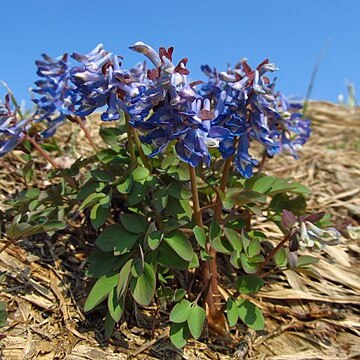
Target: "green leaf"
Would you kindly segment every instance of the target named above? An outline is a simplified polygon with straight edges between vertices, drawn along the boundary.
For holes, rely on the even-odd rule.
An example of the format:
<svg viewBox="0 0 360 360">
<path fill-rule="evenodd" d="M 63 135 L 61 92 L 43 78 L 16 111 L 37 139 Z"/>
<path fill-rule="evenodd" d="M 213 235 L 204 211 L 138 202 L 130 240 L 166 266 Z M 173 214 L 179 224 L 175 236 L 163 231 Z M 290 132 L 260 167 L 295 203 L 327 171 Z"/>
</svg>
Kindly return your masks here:
<svg viewBox="0 0 360 360">
<path fill-rule="evenodd" d="M 297 263 L 297 267 L 302 267 L 316 263 L 317 263 L 321 260 L 318 258 L 317 258 L 307 255 L 303 255 L 305 256 L 299 256 L 298 259 Z"/>
<path fill-rule="evenodd" d="M 173 250 L 172 249 L 166 242 L 162 241 L 161 245 L 159 247 L 160 253 L 158 259 L 158 263 L 159 263 L 165 267 L 173 269 L 183 270 L 187 270 L 190 266 L 190 262 L 183 259 Z"/>
<path fill-rule="evenodd" d="M 140 239 L 141 235 L 142 234 L 134 234 L 129 232 L 124 229 L 122 229 L 121 234 L 116 240 L 114 246 L 114 254 L 117 255 L 121 255 L 130 251 L 137 241 L 138 240 Z"/>
<path fill-rule="evenodd" d="M 261 174 L 253 177 L 245 182 L 245 188 L 253 190 L 271 196 L 281 193 L 288 192 L 301 194 L 307 195 L 311 192 L 306 186 L 293 182 L 291 183 L 284 179 L 278 178 L 274 176 L 269 176 Z"/>
<path fill-rule="evenodd" d="M 192 304 L 191 302 L 185 299 L 184 299 L 175 305 L 170 314 L 170 321 L 174 322 L 175 323 L 181 323 L 187 321 L 189 317 L 191 312 Z"/>
<path fill-rule="evenodd" d="M 274 196 L 269 206 L 269 208 L 279 214 L 281 214 L 282 213 L 284 209 L 291 211 L 293 214 L 297 215 L 301 215 L 305 212 L 306 206 L 306 201 L 304 197 L 300 195 L 292 198 L 287 194 L 285 193 L 281 193 L 283 194 L 278 194 Z"/>
<path fill-rule="evenodd" d="M 186 185 L 181 182 L 176 181 L 172 181 L 167 188 L 167 192 L 173 197 L 177 198 L 178 199 L 187 199 L 191 198 L 192 195 L 190 190 L 187 185 Z"/>
<path fill-rule="evenodd" d="M 214 219 L 211 223 L 210 227 L 209 232 L 210 241 L 212 241 L 216 239 L 216 238 L 220 238 L 221 234 L 221 231 L 220 227 Z"/>
<path fill-rule="evenodd" d="M 241 263 L 242 266 L 245 272 L 251 274 L 256 273 L 258 269 L 258 265 L 256 263 L 252 263 L 244 253 L 241 253 L 240 257 Z"/>
<path fill-rule="evenodd" d="M 232 195 L 232 199 L 235 205 L 243 206 L 244 205 L 254 203 L 266 203 L 266 196 L 265 196 L 259 192 L 258 192 L 251 190 L 242 190 L 241 192 Z"/>
<path fill-rule="evenodd" d="M 165 208 L 167 206 L 168 200 L 168 195 L 165 189 L 159 189 L 155 191 L 154 190 L 153 201 L 156 212 L 162 212 Z"/>
<path fill-rule="evenodd" d="M 96 240 L 96 244 L 101 250 L 106 251 L 111 251 L 115 250 L 117 253 L 119 255 L 129 251 L 139 238 L 141 236 L 138 234 L 134 234 L 130 233 L 123 228 L 121 224 L 112 224 L 103 230 L 103 231 Z"/>
<path fill-rule="evenodd" d="M 170 339 L 173 345 L 179 349 L 185 346 L 190 335 L 190 334 L 187 323 L 185 322 L 183 323 L 172 323 L 170 326 Z"/>
<path fill-rule="evenodd" d="M 224 228 L 224 234 L 227 239 L 235 251 L 236 250 L 239 254 L 242 250 L 242 245 L 241 238 L 240 234 L 236 231 L 230 228 Z"/>
<path fill-rule="evenodd" d="M 249 257 L 252 257 L 260 254 L 262 249 L 261 246 L 260 241 L 256 238 L 252 238 L 249 245 L 247 249 L 247 253 Z"/>
<path fill-rule="evenodd" d="M 179 162 L 177 154 L 169 154 L 165 156 L 161 163 L 161 169 L 166 169 L 172 165 L 177 165 Z"/>
<path fill-rule="evenodd" d="M 223 237 L 216 237 L 210 242 L 212 247 L 217 251 L 224 254 L 229 255 L 232 253 L 233 249 L 233 248 L 227 239 Z"/>
<path fill-rule="evenodd" d="M 66 228 L 66 223 L 62 221 L 55 220 L 51 220 L 42 225 L 42 230 L 45 232 L 52 232 L 64 229 Z"/>
<path fill-rule="evenodd" d="M 200 264 L 199 259 L 196 253 L 194 252 L 192 260 L 190 261 L 189 266 L 188 268 L 190 269 L 194 268 L 198 268 Z"/>
<path fill-rule="evenodd" d="M 105 183 L 111 182 L 115 179 L 114 175 L 108 173 L 107 171 L 99 169 L 95 169 L 97 170 L 93 170 L 90 172 L 93 179 L 103 182 L 107 182 Z"/>
<path fill-rule="evenodd" d="M 186 291 L 184 289 L 180 288 L 181 289 L 177 289 L 174 293 L 171 300 L 173 302 L 178 302 L 183 299 L 186 293 Z"/>
<path fill-rule="evenodd" d="M 226 306 L 227 313 L 227 317 L 230 328 L 231 327 L 235 326 L 238 320 L 238 313 L 237 306 L 234 300 L 230 298 L 228 298 Z"/>
<path fill-rule="evenodd" d="M 152 267 L 148 263 L 144 263 L 144 269 L 142 275 L 136 278 L 132 278 L 130 281 L 130 289 L 133 296 L 136 302 L 140 304 L 145 306 L 149 305 L 154 295 L 155 291 L 156 280 L 154 271 Z"/>
<path fill-rule="evenodd" d="M 247 300 L 238 300 L 237 303 L 237 307 L 239 318 L 250 328 L 254 330 L 263 330 L 264 328 L 265 323 L 263 315 L 260 309 L 255 305 L 249 301 Z"/>
<path fill-rule="evenodd" d="M 144 216 L 137 214 L 124 214 L 120 215 L 120 221 L 124 228 L 128 231 L 132 233 L 137 234 L 145 233 L 147 230 L 149 224 L 148 224 L 147 220 Z"/>
<path fill-rule="evenodd" d="M 131 276 L 131 270 L 133 262 L 133 259 L 129 259 L 124 265 L 121 269 L 120 271 L 118 280 L 117 285 L 117 289 L 116 293 L 118 298 L 120 298 L 125 297 L 128 286 Z"/>
<path fill-rule="evenodd" d="M 104 324 L 104 336 L 106 340 L 110 338 L 113 332 L 115 324 L 115 322 L 112 317 L 111 318 L 110 312 L 108 312 L 105 319 Z"/>
<path fill-rule="evenodd" d="M 133 181 L 131 177 L 127 177 L 124 181 L 117 186 L 117 190 L 122 194 L 128 194 L 131 190 L 132 185 Z"/>
<path fill-rule="evenodd" d="M 90 265 L 86 271 L 86 276 L 95 277 L 99 278 L 100 277 L 107 274 L 113 273 L 115 263 L 118 258 L 114 256 L 109 256 L 109 252 L 104 252 L 96 247 L 93 251 L 88 258 L 88 262 Z"/>
<path fill-rule="evenodd" d="M 83 210 L 84 209 L 95 204 L 96 203 L 101 199 L 106 197 L 107 195 L 103 193 L 93 193 L 89 195 L 88 195 L 84 201 L 83 201 L 78 210 L 79 211 Z"/>
<path fill-rule="evenodd" d="M 231 253 L 230 260 L 231 265 L 237 269 L 240 269 L 242 265 L 241 264 L 240 253 L 239 253 L 235 250 Z"/>
<path fill-rule="evenodd" d="M 172 217 L 173 217 L 178 220 L 186 220 L 190 221 L 192 217 L 192 209 L 190 204 L 188 200 L 184 200 L 176 199 L 172 197 L 169 197 L 167 202 L 166 209 Z"/>
<path fill-rule="evenodd" d="M 84 306 L 84 311 L 86 312 L 91 310 L 103 301 L 104 301 L 112 289 L 116 286 L 118 279 L 119 274 L 108 275 L 104 276 L 98 279 L 92 288 L 88 296 Z"/>
<path fill-rule="evenodd" d="M 150 172 L 147 168 L 138 166 L 140 167 L 135 168 L 132 173 L 132 176 L 135 181 L 138 181 L 146 179 L 150 174 Z"/>
<path fill-rule="evenodd" d="M 186 261 L 192 261 L 194 252 L 191 243 L 184 233 L 178 230 L 176 230 L 164 236 L 164 240 L 180 257 Z"/>
<path fill-rule="evenodd" d="M 100 135 L 104 142 L 109 145 L 116 150 L 119 150 L 120 148 L 119 144 L 118 137 L 123 134 L 123 130 L 121 128 L 117 127 L 101 127 L 100 130 Z"/>
<path fill-rule="evenodd" d="M 148 186 L 139 182 L 134 182 L 131 189 L 130 193 L 128 195 L 128 203 L 131 207 L 132 206 L 139 204 L 142 200 L 143 201 L 146 196 L 146 194 Z"/>
<path fill-rule="evenodd" d="M 196 339 L 198 339 L 201 335 L 203 329 L 204 323 L 206 317 L 206 313 L 204 309 L 198 305 L 193 305 L 191 307 L 189 316 L 187 320 L 188 325 L 191 335 Z"/>
<path fill-rule="evenodd" d="M 141 259 L 137 259 L 135 260 L 134 260 L 131 268 L 131 272 L 132 276 L 137 278 L 138 277 L 142 275 L 144 268 L 144 261 Z"/>
<path fill-rule="evenodd" d="M 187 166 L 184 166 L 180 165 L 176 167 L 174 166 L 170 167 L 167 173 L 169 175 L 175 179 L 179 181 L 188 181 L 190 180 L 190 176 L 189 171 Z"/>
<path fill-rule="evenodd" d="M 123 227 L 119 224 L 113 224 L 104 229 L 98 237 L 95 243 L 101 250 L 106 252 L 111 251 L 113 251 L 116 240 L 120 237 L 121 237 L 123 231 Z"/>
<path fill-rule="evenodd" d="M 274 260 L 276 264 L 276 265 L 281 267 L 286 266 L 287 262 L 287 253 L 285 248 L 281 248 L 275 253 L 274 258 Z"/>
<path fill-rule="evenodd" d="M 110 211 L 110 207 L 104 207 L 99 203 L 95 204 L 91 210 L 90 214 L 90 218 L 92 226 L 96 229 L 100 228 L 106 221 L 109 215 Z"/>
<path fill-rule="evenodd" d="M 206 244 L 206 236 L 205 232 L 203 228 L 197 225 L 193 228 L 193 232 L 196 240 L 200 247 L 205 248 Z"/>
<path fill-rule="evenodd" d="M 163 233 L 159 231 L 154 231 L 148 235 L 147 240 L 148 245 L 151 250 L 156 250 L 159 246 L 163 238 Z"/>
<path fill-rule="evenodd" d="M 259 192 L 263 194 L 267 193 L 272 187 L 276 180 L 276 178 L 272 176 L 268 176 L 260 174 L 261 175 L 256 175 L 251 178 L 245 182 L 245 188 L 255 190 L 253 191 Z"/>
<path fill-rule="evenodd" d="M 118 298 L 114 287 L 110 292 L 108 296 L 108 309 L 110 314 L 112 318 L 115 322 L 119 322 L 123 313 L 124 309 L 124 299 L 122 298 Z"/>
<path fill-rule="evenodd" d="M 242 275 L 237 281 L 235 286 L 236 290 L 242 294 L 249 294 L 258 292 L 264 285 L 265 283 L 263 279 L 255 275 Z"/>
</svg>

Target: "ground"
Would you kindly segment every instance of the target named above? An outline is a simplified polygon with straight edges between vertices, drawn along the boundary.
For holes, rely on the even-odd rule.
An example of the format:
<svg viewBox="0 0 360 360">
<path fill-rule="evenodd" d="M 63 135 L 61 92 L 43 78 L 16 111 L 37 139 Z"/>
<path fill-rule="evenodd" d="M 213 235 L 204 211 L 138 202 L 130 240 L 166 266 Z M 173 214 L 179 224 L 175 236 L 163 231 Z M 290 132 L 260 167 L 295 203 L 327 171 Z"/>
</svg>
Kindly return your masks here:
<svg viewBox="0 0 360 360">
<path fill-rule="evenodd" d="M 8 325 L 0 330 L 3 334 L 1 358 L 6 360 L 31 359 L 60 359 L 73 360 L 88 359 L 109 360 L 134 358 L 139 359 L 296 359 L 360 359 L 360 231 L 356 232 L 360 224 L 360 109 L 345 107 L 323 102 L 312 102 L 307 110 L 314 123 L 313 137 L 301 153 L 301 160 L 297 161 L 285 156 L 271 160 L 267 165 L 265 172 L 301 181 L 313 190 L 308 204 L 313 211 L 326 210 L 332 214 L 337 227 L 342 233 L 341 243 L 315 255 L 321 260 L 316 267 L 319 277 L 316 281 L 305 273 L 300 275 L 291 270 L 270 277 L 266 286 L 255 298 L 266 316 L 266 331 L 254 333 L 239 325 L 232 333 L 233 341 L 228 343 L 204 336 L 200 341 L 191 340 L 183 351 L 176 350 L 169 342 L 165 325 L 159 321 L 155 329 L 151 329 L 151 308 L 136 312 L 134 318 L 120 325 L 109 343 L 105 343 L 102 334 L 102 320 L 99 313 L 84 314 L 82 309 L 90 283 L 84 274 L 86 265 L 85 258 L 90 249 L 86 247 L 87 237 L 80 224 L 67 236 L 39 236 L 21 241 L 9 247 L 0 254 L 0 300 L 6 301 L 9 315 Z M 5 209 L 4 200 L 24 186 L 18 182 L 18 171 L 23 166 L 19 153 L 15 152 L 0 160 L 0 213 Z M 63 166 L 72 161 L 78 150 L 84 154 L 91 151 L 73 124 L 59 135 L 68 148 L 57 160 Z M 40 188 L 47 184 L 43 174 L 47 171 L 41 158 L 33 157 L 37 168 L 35 177 Z M 260 221 L 255 226 L 262 229 L 274 243 L 280 238 L 277 229 Z M 3 238 L 0 243 L 1 248 L 7 241 Z"/>
</svg>

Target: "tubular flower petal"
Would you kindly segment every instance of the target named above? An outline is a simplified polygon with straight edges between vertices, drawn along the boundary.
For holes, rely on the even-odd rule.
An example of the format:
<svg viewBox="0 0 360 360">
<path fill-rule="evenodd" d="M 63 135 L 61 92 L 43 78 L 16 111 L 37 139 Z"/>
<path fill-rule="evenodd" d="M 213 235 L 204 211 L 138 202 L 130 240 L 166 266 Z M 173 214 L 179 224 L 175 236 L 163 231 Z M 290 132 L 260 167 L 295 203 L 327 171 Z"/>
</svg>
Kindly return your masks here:
<svg viewBox="0 0 360 360">
<path fill-rule="evenodd" d="M 10 96 L 6 94 L 4 103 L 0 102 L 0 157 L 4 156 L 22 142 L 25 136 L 26 131 L 29 126 L 29 120 L 23 120 L 19 121 L 15 111 L 11 110 L 10 101 Z"/>
<path fill-rule="evenodd" d="M 37 122 L 42 122 L 46 124 L 46 129 L 42 134 L 45 138 L 53 135 L 58 127 L 63 123 L 67 116 L 71 115 L 75 112 L 76 94 L 73 86 L 70 82 L 70 72 L 69 63 L 67 60 L 67 54 L 54 59 L 43 53 L 43 60 L 39 60 L 35 62 L 37 69 L 37 74 L 42 78 L 35 82 L 36 87 L 31 91 L 36 95 L 32 100 L 37 106 L 36 116 L 38 114 Z"/>
</svg>

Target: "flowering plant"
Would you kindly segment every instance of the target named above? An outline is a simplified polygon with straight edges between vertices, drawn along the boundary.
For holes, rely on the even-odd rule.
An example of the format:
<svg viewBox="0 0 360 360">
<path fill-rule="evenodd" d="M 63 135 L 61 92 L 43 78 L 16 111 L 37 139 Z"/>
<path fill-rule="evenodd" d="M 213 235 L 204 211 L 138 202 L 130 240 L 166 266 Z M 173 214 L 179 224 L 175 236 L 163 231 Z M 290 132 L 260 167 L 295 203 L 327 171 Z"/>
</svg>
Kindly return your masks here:
<svg viewBox="0 0 360 360">
<path fill-rule="evenodd" d="M 156 305 L 155 318 L 161 308 L 170 307 L 170 338 L 175 346 L 183 347 L 189 337 L 200 338 L 205 325 L 215 334 L 229 339 L 230 331 L 239 321 L 256 330 L 264 328 L 264 319 L 261 311 L 247 294 L 254 296 L 264 286 L 268 273 L 292 267 L 295 271 L 301 267 L 299 249 L 321 250 L 322 246 L 337 244 L 340 234 L 333 228 L 326 228 L 328 221 L 323 213 L 306 214 L 306 199 L 309 189 L 300 184 L 264 174 L 263 170 L 266 160 L 284 152 L 298 159 L 298 151 L 310 137 L 310 121 L 303 118 L 300 103 L 290 101 L 275 89 L 275 84 L 269 75 L 278 68 L 267 59 L 253 70 L 245 59 L 222 73 L 205 64 L 202 69 L 208 81 L 190 81 L 187 57 L 174 63 L 173 48 L 155 50 L 140 41 L 129 48 L 147 57 L 153 65 L 148 69 L 144 60 L 128 71 L 121 68 L 121 57 L 105 50 L 101 43 L 87 55 L 75 54 L 70 56 L 80 64 L 72 67 L 67 54 L 55 59 L 46 55 L 36 63 L 40 79 L 33 90 L 36 109 L 33 115 L 24 117 L 10 92 L 0 107 L 0 157 L 16 148 L 29 152 L 34 148 L 54 167 L 50 177 L 63 180 L 46 190 L 30 189 L 12 201 L 6 232 L 10 242 L 42 232 L 66 231 L 74 214 L 82 214 L 96 233 L 96 248 L 88 259 L 87 276 L 96 279 L 84 306 L 84 311 L 92 311 L 106 300 L 105 335 L 109 338 L 114 327 L 136 307 Z M 81 127 L 94 150 L 94 156 L 78 160 L 69 168 L 60 168 L 41 145 L 67 120 L 75 122 Z M 99 146 L 92 138 L 86 126 L 87 116 L 100 111 L 102 121 L 115 121 L 115 126 L 100 128 L 103 144 Z M 259 217 L 276 224 L 285 236 L 274 247 L 265 234 L 252 228 Z M 220 285 L 219 259 L 224 260 L 237 276 L 232 286 Z"/>
</svg>

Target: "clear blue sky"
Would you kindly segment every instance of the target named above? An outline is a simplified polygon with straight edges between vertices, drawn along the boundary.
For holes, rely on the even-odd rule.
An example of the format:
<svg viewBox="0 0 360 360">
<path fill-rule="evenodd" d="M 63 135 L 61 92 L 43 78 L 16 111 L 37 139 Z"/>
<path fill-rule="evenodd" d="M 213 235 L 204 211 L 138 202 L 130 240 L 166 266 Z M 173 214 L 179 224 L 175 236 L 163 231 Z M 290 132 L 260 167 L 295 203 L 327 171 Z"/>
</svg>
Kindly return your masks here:
<svg viewBox="0 0 360 360">
<path fill-rule="evenodd" d="M 129 68 L 143 57 L 133 52 L 127 47 L 140 39 L 156 48 L 160 46 L 175 46 L 174 59 L 189 57 L 188 65 L 193 79 L 203 78 L 199 66 L 206 63 L 221 69 L 226 69 L 227 63 L 233 64 L 243 57 L 248 57 L 250 64 L 256 65 L 268 56 L 279 67 L 277 88 L 288 95 L 305 96 L 313 68 L 320 54 L 324 50 L 311 98 L 336 101 L 339 93 L 346 93 L 345 81 L 349 80 L 357 85 L 360 93 L 360 0 L 253 0 L 194 0 L 172 1 L 72 0 L 15 0 L 9 1 L 1 0 L 0 37 L 1 41 L 0 78 L 7 82 L 19 99 L 25 99 L 30 107 L 28 89 L 36 79 L 34 62 L 44 52 L 54 56 L 73 51 L 86 53 L 102 41 L 107 49 L 125 57 L 124 67 Z"/>
</svg>

